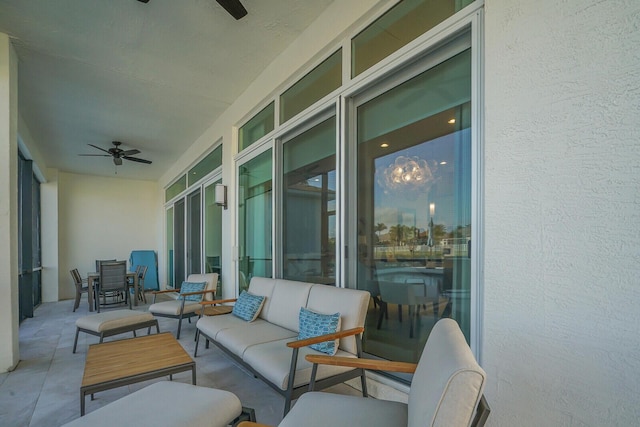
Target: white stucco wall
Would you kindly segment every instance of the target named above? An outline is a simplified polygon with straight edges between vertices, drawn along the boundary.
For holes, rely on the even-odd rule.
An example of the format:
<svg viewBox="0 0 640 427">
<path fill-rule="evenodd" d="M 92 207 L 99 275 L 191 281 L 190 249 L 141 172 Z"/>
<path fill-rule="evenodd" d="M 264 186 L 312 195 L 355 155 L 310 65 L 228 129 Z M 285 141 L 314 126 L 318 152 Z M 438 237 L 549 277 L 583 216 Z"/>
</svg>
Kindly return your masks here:
<svg viewBox="0 0 640 427">
<path fill-rule="evenodd" d="M 58 176 L 58 198 L 59 208 L 58 230 L 60 299 L 73 298 L 75 291 L 69 271 L 77 267 L 82 275 L 95 270 L 95 259 L 109 259 L 128 260 L 132 250 L 146 249 L 158 251 L 157 228 L 160 214 L 158 210 L 158 189 L 157 182 L 71 174 L 60 172 Z"/>
<path fill-rule="evenodd" d="M 0 373 L 14 368 L 18 362 L 19 353 L 18 342 L 18 232 L 17 176 L 18 172 L 17 159 L 17 97 L 18 61 L 7 35 L 0 33 L 0 344 Z"/>
<path fill-rule="evenodd" d="M 488 424 L 498 426 L 640 426 L 640 315 L 639 302 L 640 244 L 640 42 L 640 3 L 636 0 L 602 1 L 591 0 L 571 1 L 486 0 L 486 28 L 485 251 L 485 294 L 483 360 L 489 379 L 487 391 L 493 410 Z"/>
</svg>

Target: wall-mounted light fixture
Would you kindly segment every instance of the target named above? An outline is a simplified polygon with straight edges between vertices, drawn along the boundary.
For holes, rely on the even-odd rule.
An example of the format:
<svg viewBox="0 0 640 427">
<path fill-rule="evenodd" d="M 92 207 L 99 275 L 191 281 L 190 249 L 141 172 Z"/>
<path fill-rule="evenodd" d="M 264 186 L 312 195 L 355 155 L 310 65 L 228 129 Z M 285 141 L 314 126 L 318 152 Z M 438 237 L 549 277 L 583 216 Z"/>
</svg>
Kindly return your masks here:
<svg viewBox="0 0 640 427">
<path fill-rule="evenodd" d="M 226 208 L 227 210 L 227 186 L 222 184 L 216 184 L 215 187 L 215 201 L 216 205 L 223 206 L 225 210 Z"/>
</svg>

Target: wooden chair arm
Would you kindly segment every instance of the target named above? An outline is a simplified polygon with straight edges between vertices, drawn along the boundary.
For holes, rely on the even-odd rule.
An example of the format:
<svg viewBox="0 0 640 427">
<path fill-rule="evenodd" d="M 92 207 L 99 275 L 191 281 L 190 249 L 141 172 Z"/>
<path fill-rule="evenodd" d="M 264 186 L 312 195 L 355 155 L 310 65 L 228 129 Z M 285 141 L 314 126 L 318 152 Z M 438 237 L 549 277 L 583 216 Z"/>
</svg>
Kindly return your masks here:
<svg viewBox="0 0 640 427">
<path fill-rule="evenodd" d="M 237 299 L 224 299 L 222 300 L 203 301 L 199 303 L 204 306 L 209 305 L 213 305 L 225 303 L 229 303 L 237 301 Z"/>
<path fill-rule="evenodd" d="M 363 333 L 365 327 L 358 327 L 330 334 L 327 334 L 315 337 L 289 342 L 286 345 L 291 348 L 299 348 L 323 342 L 329 341 L 359 334 Z"/>
<path fill-rule="evenodd" d="M 270 427 L 270 426 L 263 424 L 258 423 L 249 421 L 243 421 L 237 426 L 240 427 Z"/>
<path fill-rule="evenodd" d="M 414 373 L 417 366 L 418 365 L 413 363 L 368 359 L 318 355 L 306 355 L 306 360 L 315 364 L 322 364 L 336 366 L 340 366 L 390 372 Z"/>
<path fill-rule="evenodd" d="M 215 295 L 216 290 L 214 289 L 210 289 L 208 290 L 196 291 L 192 292 L 182 293 L 180 295 L 181 298 L 184 297 L 188 296 L 205 294 L 213 292 Z"/>
<path fill-rule="evenodd" d="M 180 289 L 178 288 L 176 289 L 169 289 L 165 290 L 151 291 L 151 293 L 155 295 L 155 294 L 174 293 L 179 293 L 180 291 Z"/>
</svg>

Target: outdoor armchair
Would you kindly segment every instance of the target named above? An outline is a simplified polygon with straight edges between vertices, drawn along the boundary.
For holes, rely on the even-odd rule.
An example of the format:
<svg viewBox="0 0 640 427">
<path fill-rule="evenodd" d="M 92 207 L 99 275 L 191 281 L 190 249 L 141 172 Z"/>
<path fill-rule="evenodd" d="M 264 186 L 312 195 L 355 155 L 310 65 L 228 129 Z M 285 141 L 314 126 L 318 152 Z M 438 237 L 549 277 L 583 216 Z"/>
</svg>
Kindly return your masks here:
<svg viewBox="0 0 640 427">
<path fill-rule="evenodd" d="M 198 316 L 202 307 L 201 303 L 205 301 L 214 299 L 218 278 L 218 273 L 209 273 L 207 274 L 190 274 L 185 282 L 206 282 L 207 284 L 204 290 L 184 293 L 180 293 L 180 288 L 161 291 L 153 291 L 154 298 L 152 304 L 149 308 L 149 312 L 158 317 L 165 317 L 178 319 L 178 328 L 175 338 L 180 339 L 181 326 L 183 318 L 187 318 L 190 322 L 191 317 Z M 164 294 L 173 299 L 169 301 L 156 302 L 156 295 Z M 199 296 L 201 297 L 197 302 L 189 299 L 193 296 Z"/>
<path fill-rule="evenodd" d="M 301 396 L 291 410 L 280 423 L 278 427 L 323 427 L 329 425 L 333 427 L 361 426 L 374 427 L 418 427 L 444 425 L 451 427 L 482 427 L 486 421 L 490 410 L 483 393 L 487 375 L 477 363 L 457 323 L 452 319 L 441 319 L 433 328 L 418 364 L 316 355 L 308 355 L 307 360 L 315 364 L 309 388 L 313 388 L 315 371 L 319 364 L 356 367 L 371 370 L 414 373 L 407 404 L 399 402 L 321 392 L 310 392 Z M 244 422 L 239 427 L 260 427 L 260 424 Z"/>
</svg>

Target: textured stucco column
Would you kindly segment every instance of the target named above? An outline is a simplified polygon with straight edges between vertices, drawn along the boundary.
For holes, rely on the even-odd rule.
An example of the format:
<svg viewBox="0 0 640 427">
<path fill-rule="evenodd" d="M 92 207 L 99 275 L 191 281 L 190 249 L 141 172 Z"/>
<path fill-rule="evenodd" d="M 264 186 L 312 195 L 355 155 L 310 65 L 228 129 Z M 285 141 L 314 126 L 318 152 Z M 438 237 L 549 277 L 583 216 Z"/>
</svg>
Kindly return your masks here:
<svg viewBox="0 0 640 427">
<path fill-rule="evenodd" d="M 17 257 L 18 253 L 17 236 L 17 78 L 17 58 L 7 35 L 0 32 L 0 372 L 11 370 L 17 365 L 19 358 L 18 331 L 18 284 Z"/>
</svg>

